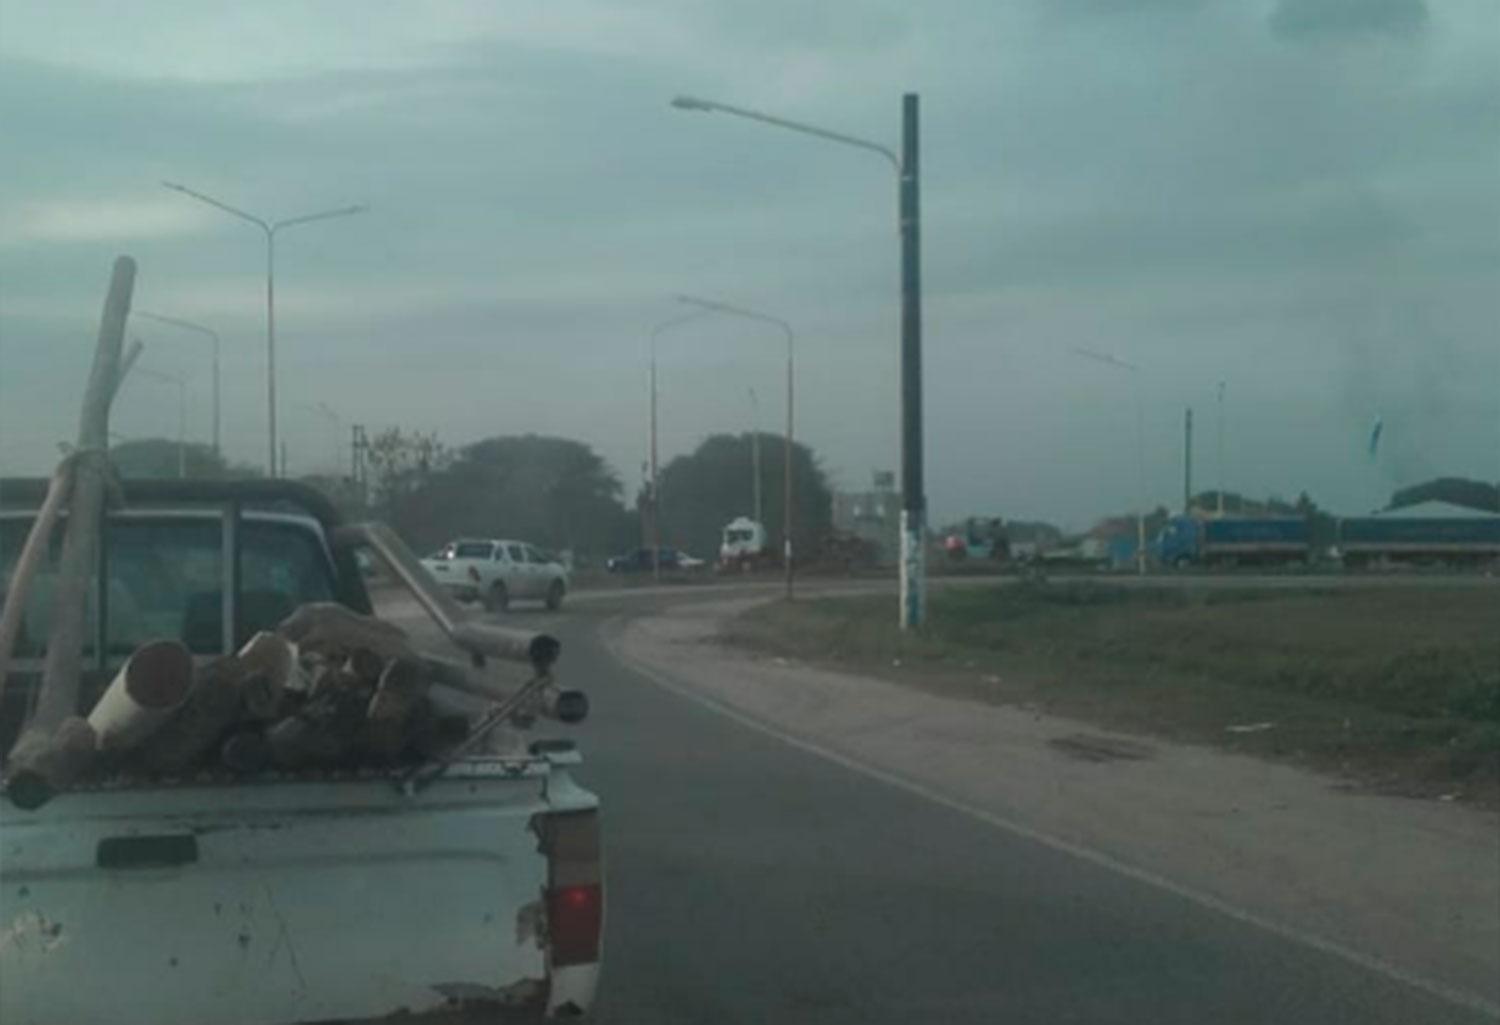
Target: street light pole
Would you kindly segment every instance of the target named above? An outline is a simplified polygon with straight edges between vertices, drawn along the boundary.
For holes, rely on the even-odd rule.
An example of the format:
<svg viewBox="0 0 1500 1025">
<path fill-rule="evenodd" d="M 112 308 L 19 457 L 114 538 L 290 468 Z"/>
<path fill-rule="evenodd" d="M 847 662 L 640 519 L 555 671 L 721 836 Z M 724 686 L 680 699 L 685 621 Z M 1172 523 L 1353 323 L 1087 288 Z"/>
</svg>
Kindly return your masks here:
<svg viewBox="0 0 1500 1025">
<path fill-rule="evenodd" d="M 178 406 L 177 446 L 178 458 L 178 479 L 186 478 L 186 382 L 182 376 L 137 366 L 135 369 L 136 373 L 153 379 L 173 384 L 177 387 L 179 400 Z"/>
<path fill-rule="evenodd" d="M 657 421 L 658 398 L 657 383 L 657 342 L 661 335 L 679 326 L 706 317 L 706 310 L 671 318 L 656 325 L 651 332 L 649 360 L 649 468 L 652 563 L 653 582 L 660 582 L 660 552 L 661 546 L 658 466 Z"/>
<path fill-rule="evenodd" d="M 221 456 L 221 390 L 220 338 L 217 332 L 205 326 L 177 318 L 157 314 L 141 310 L 132 310 L 132 315 L 206 335 L 211 339 L 213 348 L 212 408 L 213 412 L 212 439 L 213 452 L 217 456 Z"/>
<path fill-rule="evenodd" d="M 757 523 L 763 524 L 761 465 L 760 426 L 758 400 L 754 387 L 748 389 L 752 408 L 752 463 L 753 483 L 752 487 L 754 518 Z"/>
<path fill-rule="evenodd" d="M 670 102 L 677 109 L 728 114 L 873 152 L 887 159 L 898 175 L 901 258 L 902 487 L 903 491 L 900 626 L 904 631 L 921 627 L 926 615 L 925 510 L 921 392 L 921 355 L 918 95 L 904 94 L 902 155 L 879 143 L 779 117 L 696 97 L 678 96 Z"/>
<path fill-rule="evenodd" d="M 1224 414 L 1225 382 L 1221 380 L 1217 387 L 1217 410 L 1218 414 L 1217 435 L 1217 472 L 1218 480 L 1217 511 L 1219 516 L 1223 517 L 1225 508 L 1224 501 L 1225 472 L 1224 459 L 1224 439 L 1225 423 Z"/>
<path fill-rule="evenodd" d="M 682 295 L 677 297 L 680 302 L 697 307 L 702 310 L 771 324 L 781 329 L 786 339 L 786 427 L 785 440 L 783 550 L 785 589 L 785 596 L 789 601 L 794 595 L 793 517 L 795 506 L 793 490 L 794 421 L 794 333 L 790 323 L 774 316 L 716 301 Z"/>
<path fill-rule="evenodd" d="M 1145 528 L 1146 502 L 1144 445 L 1144 407 L 1141 386 L 1141 378 L 1138 366 L 1107 354 L 1075 347 L 1074 354 L 1087 359 L 1105 364 L 1129 373 L 1132 379 L 1136 411 L 1137 482 L 1138 495 L 1136 564 L 1138 575 L 1146 574 L 1146 532 Z"/>
<path fill-rule="evenodd" d="M 263 232 L 266 242 L 267 372 L 268 442 L 268 464 L 270 476 L 274 478 L 278 476 L 277 412 L 275 354 L 274 269 L 275 265 L 275 237 L 280 230 L 303 224 L 365 212 L 369 208 L 362 203 L 270 222 L 180 184 L 164 181 L 162 186 L 181 193 L 257 226 Z"/>
</svg>

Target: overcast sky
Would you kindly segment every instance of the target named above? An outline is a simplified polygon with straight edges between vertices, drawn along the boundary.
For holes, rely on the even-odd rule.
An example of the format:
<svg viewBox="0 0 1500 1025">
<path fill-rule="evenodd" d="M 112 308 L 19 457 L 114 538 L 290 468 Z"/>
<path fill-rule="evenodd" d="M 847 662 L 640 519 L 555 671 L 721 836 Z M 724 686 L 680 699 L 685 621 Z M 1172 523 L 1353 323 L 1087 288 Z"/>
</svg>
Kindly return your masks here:
<svg viewBox="0 0 1500 1025">
<path fill-rule="evenodd" d="M 160 186 L 173 179 L 272 219 L 361 201 L 367 215 L 289 229 L 277 245 L 281 421 L 294 473 L 328 466 L 347 435 L 317 402 L 347 423 L 435 430 L 450 443 L 536 430 L 595 444 L 634 492 L 646 446 L 646 345 L 652 326 L 681 312 L 672 296 L 690 292 L 768 311 L 797 327 L 798 430 L 842 487 L 898 465 L 898 302 L 894 175 L 878 157 L 733 118 L 670 109 L 671 96 L 687 92 L 898 144 L 901 92 L 921 93 L 928 487 L 934 520 L 979 513 L 1084 523 L 1137 503 L 1136 388 L 1144 411 L 1144 483 L 1151 502 L 1181 502 L 1183 408 L 1198 414 L 1198 483 L 1218 481 L 1216 382 L 1225 383 L 1226 484 L 1254 494 L 1308 492 L 1337 511 L 1358 511 L 1432 474 L 1500 477 L 1500 6 L 1493 0 L 997 0 L 985 2 L 420 2 L 109 3 L 0 1 L 0 473 L 45 473 L 73 433 L 110 263 L 121 252 L 139 260 L 136 308 L 205 322 L 223 334 L 225 447 L 235 459 L 265 461 L 264 244 L 255 229 Z M 779 432 L 784 414 L 781 336 L 755 323 L 710 318 L 661 338 L 662 457 L 670 459 L 711 431 L 748 429 L 756 390 L 762 426 Z M 192 335 L 137 320 L 147 367 L 188 377 L 190 436 L 210 433 L 209 349 Z M 118 401 L 113 426 L 125 437 L 176 433 L 173 387 L 141 376 Z M 1135 375 L 1074 356 L 1075 346 L 1110 353 L 1141 368 Z M 1386 425 L 1376 459 L 1365 448 L 1375 419 Z"/>
</svg>

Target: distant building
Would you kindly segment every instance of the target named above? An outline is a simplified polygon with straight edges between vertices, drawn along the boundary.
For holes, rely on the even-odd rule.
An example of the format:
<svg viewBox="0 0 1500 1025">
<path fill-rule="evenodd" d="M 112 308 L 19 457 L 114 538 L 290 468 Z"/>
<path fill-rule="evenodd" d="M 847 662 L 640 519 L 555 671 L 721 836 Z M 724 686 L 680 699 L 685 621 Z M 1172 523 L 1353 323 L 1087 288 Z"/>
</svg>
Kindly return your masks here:
<svg viewBox="0 0 1500 1025">
<path fill-rule="evenodd" d="M 877 471 L 873 474 L 871 490 L 861 492 L 835 492 L 833 496 L 832 521 L 835 531 L 856 537 L 874 546 L 877 564 L 892 565 L 898 561 L 901 501 L 895 486 L 894 474 L 888 471 Z"/>
</svg>

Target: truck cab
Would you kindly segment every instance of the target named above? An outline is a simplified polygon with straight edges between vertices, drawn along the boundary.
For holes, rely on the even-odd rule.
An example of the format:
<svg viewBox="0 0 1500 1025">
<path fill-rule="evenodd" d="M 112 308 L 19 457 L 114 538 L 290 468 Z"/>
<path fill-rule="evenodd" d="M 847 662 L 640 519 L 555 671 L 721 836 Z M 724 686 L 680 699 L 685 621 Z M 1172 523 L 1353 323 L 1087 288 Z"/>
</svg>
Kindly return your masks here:
<svg viewBox="0 0 1500 1025">
<path fill-rule="evenodd" d="M 8 1025 L 291 1025 L 302 1022 L 386 1020 L 391 1015 L 461 1012 L 504 1023 L 581 1016 L 591 1004 L 597 980 L 604 912 L 597 798 L 571 777 L 581 759 L 570 742 L 548 741 L 483 746 L 432 767 L 417 787 L 409 774 L 365 768 L 228 776 L 205 771 L 176 778 L 109 778 L 77 784 L 30 811 L 0 795 L 0 1017 Z M 273 629 L 298 605 L 329 600 L 366 614 L 372 607 L 356 553 L 367 539 L 385 546 L 383 533 L 344 524 L 318 492 L 284 482 L 172 482 L 128 483 L 122 507 L 107 513 L 97 576 L 91 590 L 80 713 L 85 715 L 124 658 L 146 639 L 176 638 L 202 661 L 230 652 L 257 630 Z M 33 590 L 0 708 L 0 751 L 9 749 L 35 693 L 48 613 L 46 586 Z M 417 581 L 413 595 L 474 663 L 484 660 L 469 623 L 422 573 L 414 556 L 378 547 L 398 579 Z M 0 482 L 0 568 L 5 579 L 41 499 L 45 482 Z"/>
</svg>

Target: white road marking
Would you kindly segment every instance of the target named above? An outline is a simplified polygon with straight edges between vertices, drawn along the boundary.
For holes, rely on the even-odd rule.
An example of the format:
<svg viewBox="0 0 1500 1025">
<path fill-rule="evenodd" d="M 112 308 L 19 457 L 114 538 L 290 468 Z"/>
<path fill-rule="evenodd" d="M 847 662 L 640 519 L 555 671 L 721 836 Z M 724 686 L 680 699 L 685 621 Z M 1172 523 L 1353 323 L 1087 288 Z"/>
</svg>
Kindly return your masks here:
<svg viewBox="0 0 1500 1025">
<path fill-rule="evenodd" d="M 1415 974 L 1379 958 L 1235 906 L 1219 898 L 1119 860 L 1108 854 L 1046 833 L 1009 818 L 953 798 L 919 782 L 824 747 L 659 675 L 657 671 L 625 653 L 617 639 L 626 617 L 616 616 L 603 623 L 599 634 L 607 650 L 623 664 L 665 690 L 792 747 L 983 822 L 995 828 L 1039 844 L 1178 897 L 1237 921 L 1337 958 L 1450 1003 L 1500 1019 L 1500 1005 L 1483 997 Z"/>
</svg>

